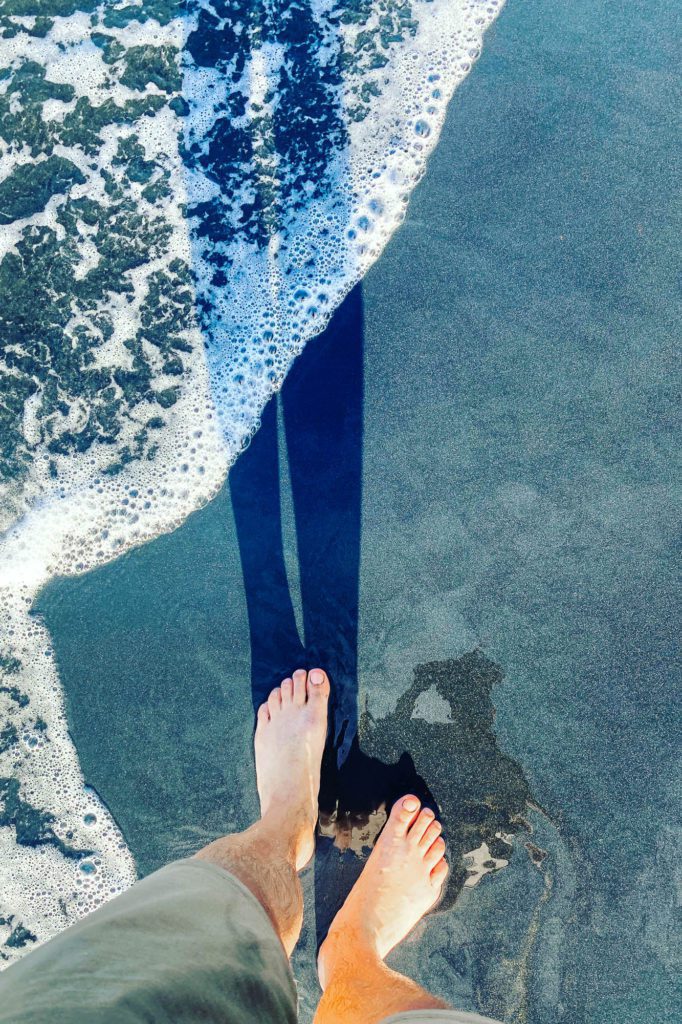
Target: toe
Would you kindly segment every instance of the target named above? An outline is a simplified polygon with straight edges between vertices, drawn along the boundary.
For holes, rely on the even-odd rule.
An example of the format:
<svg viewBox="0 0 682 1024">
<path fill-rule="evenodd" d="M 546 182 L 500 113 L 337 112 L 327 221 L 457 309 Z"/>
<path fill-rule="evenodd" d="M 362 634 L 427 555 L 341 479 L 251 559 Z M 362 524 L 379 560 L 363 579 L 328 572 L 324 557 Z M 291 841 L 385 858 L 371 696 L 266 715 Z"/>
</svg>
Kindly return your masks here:
<svg viewBox="0 0 682 1024">
<path fill-rule="evenodd" d="M 434 868 L 439 861 L 441 861 L 444 855 L 446 847 L 445 841 L 441 838 L 437 838 L 432 844 L 424 856 L 424 862 L 430 870 Z"/>
<path fill-rule="evenodd" d="M 294 684 L 292 678 L 287 678 L 282 681 L 280 688 L 282 703 L 287 704 L 291 703 L 294 693 Z"/>
<path fill-rule="evenodd" d="M 281 691 L 279 687 L 272 690 L 268 698 L 268 704 L 270 715 L 281 708 Z"/>
<path fill-rule="evenodd" d="M 433 820 L 424 833 L 419 843 L 420 848 L 423 850 L 428 850 L 441 833 L 442 829 L 442 826 L 440 822 Z"/>
<path fill-rule="evenodd" d="M 415 819 L 420 807 L 420 802 L 416 796 L 409 794 L 395 802 L 392 808 L 386 828 L 392 830 L 394 834 L 401 836 L 405 836 L 409 827 Z"/>
<path fill-rule="evenodd" d="M 299 706 L 302 706 L 306 700 L 306 682 L 307 674 L 305 670 L 301 669 L 297 669 L 293 674 L 294 696 L 294 703 Z"/>
<path fill-rule="evenodd" d="M 312 701 L 319 701 L 328 699 L 330 692 L 330 683 L 327 674 L 319 668 L 314 668 L 308 675 L 308 683 L 307 687 L 308 699 Z"/>
<path fill-rule="evenodd" d="M 418 843 L 422 838 L 433 821 L 435 816 L 433 812 L 430 808 L 423 808 L 409 831 L 410 838 Z"/>
<path fill-rule="evenodd" d="M 431 883 L 436 888 L 440 888 L 443 884 L 448 874 L 449 868 L 445 859 L 441 859 L 432 870 L 430 874 Z"/>
<path fill-rule="evenodd" d="M 257 718 L 258 724 L 263 724 L 269 721 L 270 717 L 269 710 L 267 702 L 260 705 L 257 712 Z"/>
</svg>

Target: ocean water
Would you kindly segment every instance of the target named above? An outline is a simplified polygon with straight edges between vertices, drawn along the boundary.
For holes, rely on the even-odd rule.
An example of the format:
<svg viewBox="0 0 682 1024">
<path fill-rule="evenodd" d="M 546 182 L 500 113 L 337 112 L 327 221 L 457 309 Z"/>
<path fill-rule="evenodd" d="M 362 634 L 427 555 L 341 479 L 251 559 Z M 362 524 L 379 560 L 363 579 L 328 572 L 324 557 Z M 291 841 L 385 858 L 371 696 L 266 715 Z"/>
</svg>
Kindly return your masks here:
<svg viewBox="0 0 682 1024">
<path fill-rule="evenodd" d="M 236 209 L 201 210 L 183 256 L 196 275 L 159 302 L 175 302 L 186 286 L 208 348 L 170 410 L 193 398 L 162 431 L 158 459 L 178 452 L 192 409 L 203 425 L 203 484 L 178 486 L 148 530 L 179 528 L 114 560 L 100 537 L 82 561 L 109 563 L 36 591 L 51 570 L 80 568 L 4 544 L 13 593 L 24 600 L 14 635 L 34 644 L 30 676 L 5 653 L 3 694 L 20 728 L 2 734 L 4 956 L 16 956 L 96 899 L 228 830 L 245 827 L 257 812 L 249 738 L 254 703 L 296 663 L 328 665 L 335 686 L 334 745 L 326 764 L 317 855 L 305 878 L 307 920 L 295 966 L 301 987 L 303 1020 L 310 1020 L 317 993 L 311 965 L 317 940 L 359 868 L 391 798 L 414 787 L 441 812 L 454 866 L 446 902 L 397 953 L 394 964 L 458 1005 L 515 1022 L 677 1021 L 675 912 L 680 784 L 677 735 L 676 446 L 676 243 L 679 233 L 675 130 L 679 117 L 679 15 L 666 3 L 552 5 L 509 2 L 485 37 L 482 57 L 454 94 L 436 146 L 430 133 L 428 173 L 413 192 L 400 230 L 390 220 L 377 248 L 334 295 L 353 287 L 322 334 L 310 340 L 263 411 L 267 387 L 244 376 L 260 426 L 211 502 L 179 525 L 188 510 L 214 493 L 247 428 L 235 410 L 220 354 L 237 328 L 227 295 L 251 295 L 254 279 L 276 289 L 247 215 L 244 236 L 217 237 Z M 197 100 L 216 54 L 195 52 L 181 90 L 192 104 L 191 131 L 211 135 L 217 108 Z M 33 537 L 43 537 L 46 481 L 28 472 L 20 495 L 11 473 L 6 506 L 13 515 L 31 503 Z M 256 252 L 238 283 L 206 283 L 208 255 L 229 261 L 232 241 Z M 103 504 L 83 497 L 101 437 L 69 483 L 86 529 Z M 330 105 L 325 129 L 348 161 L 346 102 Z M 297 351 L 286 309 L 273 343 L 285 366 Z M 72 835 L 64 809 L 85 782 L 89 788 L 72 806 L 97 818 Z M 55 905 L 80 870 L 86 894 L 57 912 Z M 119 548 L 142 540 L 147 528 L 123 517 Z M 281 235 L 279 197 L 265 217 L 267 239 Z M 77 761 L 50 765 L 50 749 L 65 749 L 70 736 Z M 316 174 L 327 155 L 306 142 L 302 151 Z M 48 764 L 40 786 L 31 780 L 36 749 Z M 32 710 L 41 698 L 35 688 L 43 679 L 51 719 Z M 70 780 L 67 795 L 50 781 L 50 769 Z M 96 298 L 113 323 L 116 298 Z M 258 71 L 262 102 L 272 63 Z M 122 167 L 147 158 L 132 148 Z M 112 480 L 135 472 L 136 456 Z M 315 5 L 318 22 L 333 8 Z M 347 7 L 373 17 L 368 4 Z"/>
</svg>

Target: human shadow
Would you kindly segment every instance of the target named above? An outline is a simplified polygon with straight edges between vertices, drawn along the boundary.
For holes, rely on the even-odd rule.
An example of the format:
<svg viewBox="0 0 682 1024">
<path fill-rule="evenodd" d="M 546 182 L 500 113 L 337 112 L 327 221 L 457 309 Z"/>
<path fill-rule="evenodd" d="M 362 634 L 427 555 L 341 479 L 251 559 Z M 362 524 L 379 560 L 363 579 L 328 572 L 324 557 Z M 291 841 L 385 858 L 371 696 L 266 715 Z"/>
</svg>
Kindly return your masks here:
<svg viewBox="0 0 682 1024">
<path fill-rule="evenodd" d="M 254 710 L 297 665 L 325 667 L 333 681 L 332 718 L 339 760 L 344 761 L 357 728 L 357 647 L 359 580 L 362 447 L 362 299 L 359 285 L 342 305 L 324 333 L 309 344 L 293 366 L 280 393 L 297 538 L 303 638 L 299 636 L 285 563 L 282 530 L 278 429 L 275 397 L 265 407 L 259 430 L 230 472 L 229 481 L 242 565 L 251 638 L 252 672 L 251 682 Z"/>
<path fill-rule="evenodd" d="M 526 807 L 537 806 L 521 768 L 499 748 L 494 732 L 493 691 L 505 673 L 478 648 L 455 659 L 414 666 L 414 683 L 399 699 L 395 709 L 378 723 L 358 707 L 358 627 L 361 532 L 363 415 L 363 311 L 361 286 L 356 287 L 336 313 L 324 333 L 308 345 L 293 367 L 280 393 L 298 551 L 303 637 L 299 636 L 284 555 L 281 508 L 278 423 L 275 399 L 269 403 L 252 443 L 232 468 L 229 479 L 245 586 L 251 640 L 253 709 L 297 666 L 325 666 L 332 681 L 331 727 L 323 764 L 315 869 L 316 938 L 320 942 L 363 865 L 397 797 L 412 791 L 438 814 L 447 832 L 451 859 L 450 879 L 440 909 L 451 907 L 461 890 L 508 863 L 517 834 L 534 863 L 541 864 L 544 853 L 527 840 Z"/>
<path fill-rule="evenodd" d="M 324 761 L 320 805 L 325 834 L 318 837 L 318 859 L 316 893 L 318 934 L 320 938 L 363 863 L 348 836 L 371 825 L 380 807 L 389 808 L 398 795 L 411 790 L 434 807 L 433 799 L 406 751 L 391 765 L 363 754 L 358 741 L 358 625 L 361 528 L 363 417 L 363 309 L 361 285 L 356 286 L 335 314 L 324 333 L 308 344 L 293 366 L 280 392 L 296 531 L 304 638 L 299 636 L 284 556 L 281 510 L 278 422 L 275 398 L 265 408 L 259 429 L 228 475 L 245 586 L 252 656 L 251 684 L 254 710 L 295 666 L 324 666 L 332 680 L 331 729 Z"/>
</svg>

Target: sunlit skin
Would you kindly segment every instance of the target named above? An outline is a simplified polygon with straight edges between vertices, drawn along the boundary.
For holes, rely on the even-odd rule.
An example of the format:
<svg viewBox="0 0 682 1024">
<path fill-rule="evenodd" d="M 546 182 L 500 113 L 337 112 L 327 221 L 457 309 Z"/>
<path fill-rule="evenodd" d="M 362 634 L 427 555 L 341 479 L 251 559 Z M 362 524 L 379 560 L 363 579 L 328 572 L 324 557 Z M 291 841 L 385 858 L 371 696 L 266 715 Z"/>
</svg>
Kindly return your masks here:
<svg viewBox="0 0 682 1024">
<path fill-rule="evenodd" d="M 376 1024 L 395 1013 L 411 1010 L 446 1008 L 445 1004 L 385 965 L 384 959 L 438 900 L 448 871 L 441 828 L 430 809 L 421 809 L 418 797 L 408 794 L 395 803 L 384 829 L 362 873 L 333 922 L 319 953 L 318 968 L 323 993 L 314 1024 Z M 231 871 L 254 893 L 266 910 L 290 956 L 300 935 L 304 907 L 298 873 L 312 858 L 317 817 L 321 762 L 326 739 L 330 682 L 323 669 L 297 670 L 277 687 L 258 710 L 255 743 L 256 775 L 262 818 L 245 832 L 215 841 L 195 855 Z"/>
</svg>

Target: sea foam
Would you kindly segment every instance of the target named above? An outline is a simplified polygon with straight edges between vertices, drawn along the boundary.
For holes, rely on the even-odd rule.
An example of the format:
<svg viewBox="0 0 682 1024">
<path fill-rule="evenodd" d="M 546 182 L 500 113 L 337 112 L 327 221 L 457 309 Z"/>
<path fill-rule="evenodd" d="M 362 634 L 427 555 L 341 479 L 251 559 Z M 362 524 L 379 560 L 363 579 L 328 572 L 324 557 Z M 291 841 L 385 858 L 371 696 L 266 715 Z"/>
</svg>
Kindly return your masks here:
<svg viewBox="0 0 682 1024">
<path fill-rule="evenodd" d="M 482 36 L 502 4 L 467 0 L 281 0 L 268 2 L 93 4 L 85 0 L 8 0 L 0 19 L 0 219 L 0 288 L 2 304 L 0 511 L 0 956 L 6 964 L 132 883 L 136 868 L 122 836 L 97 795 L 86 787 L 68 729 L 48 631 L 29 611 L 39 589 L 54 575 L 81 573 L 175 526 L 218 492 L 229 467 L 258 427 L 260 413 L 305 344 L 321 331 L 346 294 L 371 266 L 404 218 L 406 205 L 441 131 L 448 101 L 480 52 Z"/>
</svg>

